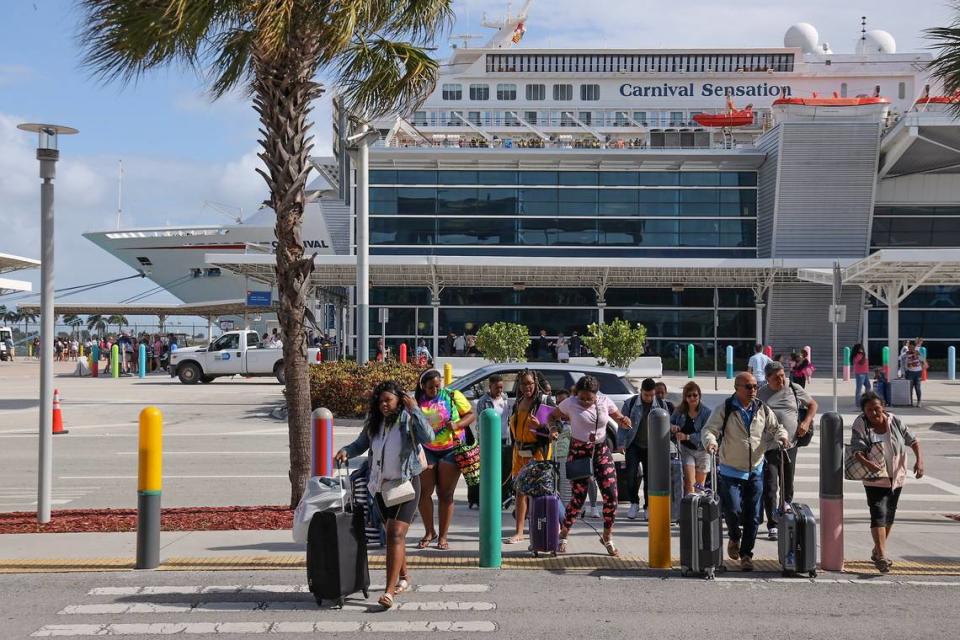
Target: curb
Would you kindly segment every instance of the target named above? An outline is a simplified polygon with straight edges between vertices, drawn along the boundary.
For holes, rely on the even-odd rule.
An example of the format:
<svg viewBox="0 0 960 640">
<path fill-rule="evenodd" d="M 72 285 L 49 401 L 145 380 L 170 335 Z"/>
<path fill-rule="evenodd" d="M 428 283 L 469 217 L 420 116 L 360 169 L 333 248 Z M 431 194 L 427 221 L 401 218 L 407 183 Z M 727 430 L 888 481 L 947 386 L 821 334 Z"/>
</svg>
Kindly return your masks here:
<svg viewBox="0 0 960 640">
<path fill-rule="evenodd" d="M 554 557 L 507 556 L 503 558 L 501 570 L 542 571 L 560 572 L 573 571 L 642 571 L 651 570 L 647 561 L 638 556 L 626 555 L 619 557 L 585 554 L 572 554 Z M 163 571 L 305 570 L 304 554 L 261 555 L 188 557 L 171 557 L 163 561 L 157 569 Z M 79 559 L 57 558 L 41 558 L 20 560 L 0 560 L 0 574 L 100 572 L 134 571 L 136 566 L 132 558 L 97 558 Z M 945 577 L 950 576 L 960 577 L 960 561 L 939 561 L 917 562 L 898 559 L 888 575 Z M 409 555 L 407 561 L 411 567 L 419 569 L 480 569 L 476 552 L 453 552 L 440 557 Z M 870 561 L 853 560 L 845 563 L 844 573 L 871 576 L 881 576 Z M 772 558 L 758 558 L 754 560 L 756 573 L 780 573 L 779 560 Z M 381 570 L 385 568 L 385 556 L 377 554 L 369 557 L 370 570 Z M 730 574 L 741 574 L 734 562 L 727 569 Z M 679 559 L 674 557 L 672 571 L 679 571 Z"/>
</svg>

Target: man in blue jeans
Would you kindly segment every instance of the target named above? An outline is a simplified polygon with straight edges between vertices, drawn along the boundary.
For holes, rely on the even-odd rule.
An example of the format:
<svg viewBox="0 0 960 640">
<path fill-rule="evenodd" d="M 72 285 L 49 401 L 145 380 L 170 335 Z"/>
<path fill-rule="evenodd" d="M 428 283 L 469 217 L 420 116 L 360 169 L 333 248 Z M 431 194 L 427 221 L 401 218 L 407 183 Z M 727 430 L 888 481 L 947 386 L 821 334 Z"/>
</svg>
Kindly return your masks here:
<svg viewBox="0 0 960 640">
<path fill-rule="evenodd" d="M 719 452 L 718 480 L 720 500 L 729 535 L 728 554 L 732 560 L 740 560 L 742 571 L 753 571 L 752 556 L 759 525 L 763 518 L 762 505 L 765 452 L 777 443 L 784 447 L 789 447 L 789 435 L 772 410 L 756 398 L 758 385 L 752 373 L 740 373 L 735 380 L 735 393 L 713 412 L 700 434 L 704 448 L 713 455 Z"/>
</svg>

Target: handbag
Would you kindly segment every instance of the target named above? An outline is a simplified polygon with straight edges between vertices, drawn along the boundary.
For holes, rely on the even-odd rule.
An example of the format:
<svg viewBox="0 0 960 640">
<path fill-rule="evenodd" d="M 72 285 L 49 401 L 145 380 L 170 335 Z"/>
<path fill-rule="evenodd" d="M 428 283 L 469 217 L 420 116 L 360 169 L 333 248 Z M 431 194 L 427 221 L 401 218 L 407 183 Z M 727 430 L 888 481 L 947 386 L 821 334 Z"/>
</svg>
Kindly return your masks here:
<svg viewBox="0 0 960 640">
<path fill-rule="evenodd" d="M 478 485 L 480 480 L 480 448 L 476 443 L 470 444 L 460 443 L 453 450 L 454 459 L 463 475 L 468 487 Z"/>
<path fill-rule="evenodd" d="M 556 492 L 555 473 L 555 463 L 548 461 L 532 461 L 524 466 L 517 475 L 514 486 L 517 492 L 533 497 L 538 497 L 552 495 Z"/>
<path fill-rule="evenodd" d="M 416 497 L 416 490 L 410 480 L 405 481 L 397 479 L 391 480 L 382 480 L 379 492 L 385 506 L 390 507 L 405 503 Z M 384 434 L 382 440 L 383 441 L 379 465 L 382 473 L 386 447 L 387 435 Z M 412 443 L 415 449 L 419 446 L 414 439 L 412 431 L 408 429 L 409 435 Z M 424 455 L 421 450 L 418 455 Z"/>
<path fill-rule="evenodd" d="M 861 447 L 851 444 L 846 444 L 844 448 L 844 478 L 851 480 L 876 480 L 890 477 L 887 469 L 881 442 L 871 442 L 868 450 L 864 451 Z M 880 471 L 875 472 L 865 466 L 855 455 L 861 451 L 867 458 L 881 466 Z M 863 423 L 866 436 L 867 424 L 865 419 Z"/>
<path fill-rule="evenodd" d="M 815 430 L 813 421 L 811 423 L 808 430 L 803 436 L 797 438 L 796 445 L 798 447 L 803 447 L 807 446 L 811 443 Z M 790 387 L 795 397 L 795 401 L 797 406 L 798 420 L 798 424 L 803 422 L 806 418 L 808 410 L 806 407 L 801 407 L 796 389 L 791 381 Z"/>
<path fill-rule="evenodd" d="M 590 453 L 588 457 L 577 458 L 567 461 L 565 465 L 566 478 L 571 481 L 574 481 L 586 479 L 594 475 L 593 459 L 597 443 L 593 442 Z M 591 439 L 595 439 L 595 435 L 596 431 L 599 427 L 599 407 L 595 406 L 596 416 L 595 432 L 591 435 Z"/>
</svg>

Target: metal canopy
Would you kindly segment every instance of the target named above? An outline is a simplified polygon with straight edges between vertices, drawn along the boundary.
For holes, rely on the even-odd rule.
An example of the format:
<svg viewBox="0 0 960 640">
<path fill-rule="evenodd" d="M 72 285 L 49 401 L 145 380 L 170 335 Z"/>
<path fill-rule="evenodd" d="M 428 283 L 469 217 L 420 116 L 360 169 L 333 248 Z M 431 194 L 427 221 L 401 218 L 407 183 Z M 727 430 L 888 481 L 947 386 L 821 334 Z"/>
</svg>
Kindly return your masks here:
<svg viewBox="0 0 960 640">
<path fill-rule="evenodd" d="M 230 315 L 240 316 L 246 313 L 270 313 L 276 311 L 276 307 L 248 306 L 243 298 L 228 300 L 198 303 L 176 304 L 122 304 L 100 303 L 56 303 L 54 313 L 58 315 L 74 314 L 79 315 L 112 315 L 175 316 L 189 316 L 212 317 Z M 28 312 L 39 313 L 39 304 L 18 304 L 19 310 Z"/>
<path fill-rule="evenodd" d="M 3 274 L 26 269 L 38 268 L 41 264 L 39 260 L 12 255 L 10 254 L 0 253 L 0 274 Z M 25 281 L 6 278 L 0 278 L 0 295 L 4 295 L 19 292 L 28 292 L 32 291 L 32 283 Z"/>
<path fill-rule="evenodd" d="M 902 300 L 920 286 L 941 286 L 960 285 L 960 249 L 884 249 L 841 269 L 843 284 L 860 286 L 873 295 L 886 302 L 886 294 L 883 289 L 892 285 L 899 285 L 898 297 Z M 803 280 L 828 285 L 832 285 L 832 272 L 828 269 L 800 269 L 797 275 Z"/>
<path fill-rule="evenodd" d="M 881 162 L 879 172 L 880 178 L 929 173 L 942 173 L 953 174 L 960 173 L 960 125 L 953 114 L 948 111 L 916 111 L 905 114 L 897 124 L 885 135 L 881 145 Z"/>
<path fill-rule="evenodd" d="M 495 256 L 370 256 L 370 279 L 373 287 L 420 286 L 434 288 L 453 287 L 536 288 L 592 287 L 602 292 L 608 288 L 639 288 L 673 286 L 696 288 L 724 287 L 763 288 L 780 281 L 796 281 L 798 268 L 823 266 L 823 261 L 791 261 L 760 259 L 567 258 Z M 271 285 L 275 284 L 275 257 L 271 255 L 247 254 L 206 254 L 206 262 Z M 349 287 L 356 283 L 356 256 L 316 256 L 310 285 L 317 287 Z"/>
</svg>

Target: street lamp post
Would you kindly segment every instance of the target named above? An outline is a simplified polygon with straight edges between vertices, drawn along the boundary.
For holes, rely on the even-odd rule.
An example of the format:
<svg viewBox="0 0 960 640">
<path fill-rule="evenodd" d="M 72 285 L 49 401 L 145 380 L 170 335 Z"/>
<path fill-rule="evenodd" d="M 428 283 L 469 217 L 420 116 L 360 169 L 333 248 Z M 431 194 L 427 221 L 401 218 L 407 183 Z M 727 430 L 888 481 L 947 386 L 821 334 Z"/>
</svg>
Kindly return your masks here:
<svg viewBox="0 0 960 640">
<path fill-rule="evenodd" d="M 356 192 L 354 202 L 356 227 L 356 270 L 357 274 L 356 293 L 356 315 L 357 337 L 356 362 L 361 363 L 369 362 L 369 222 L 369 146 L 380 139 L 379 132 L 361 123 L 358 132 L 346 138 L 349 150 L 356 166 Z"/>
<path fill-rule="evenodd" d="M 53 353 L 54 325 L 54 181 L 59 154 L 57 144 L 59 135 L 69 135 L 79 133 L 76 129 L 59 125 L 26 123 L 18 125 L 19 129 L 38 134 L 37 158 L 40 164 L 41 192 L 41 256 L 40 395 L 38 488 L 37 517 L 40 524 L 49 522 L 51 515 L 52 466 Z"/>
</svg>

